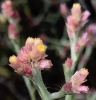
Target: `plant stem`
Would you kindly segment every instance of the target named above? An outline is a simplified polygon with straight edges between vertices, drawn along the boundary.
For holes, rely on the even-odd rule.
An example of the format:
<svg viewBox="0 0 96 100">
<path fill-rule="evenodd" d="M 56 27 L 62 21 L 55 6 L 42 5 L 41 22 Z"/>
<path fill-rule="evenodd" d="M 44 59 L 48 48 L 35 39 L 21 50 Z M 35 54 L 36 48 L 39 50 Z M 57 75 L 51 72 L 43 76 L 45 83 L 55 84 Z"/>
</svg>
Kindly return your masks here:
<svg viewBox="0 0 96 100">
<path fill-rule="evenodd" d="M 44 84 L 42 80 L 41 71 L 35 68 L 34 67 L 34 71 L 32 72 L 34 72 L 32 77 L 30 79 L 34 84 L 36 86 L 37 92 L 38 90 L 40 97 L 41 95 L 42 100 L 53 100 L 50 98 L 50 94 Z"/>
<path fill-rule="evenodd" d="M 65 100 L 73 100 L 73 95 L 66 95 L 65 98 Z"/>
<path fill-rule="evenodd" d="M 23 77 L 24 81 L 29 92 L 29 93 L 31 100 L 36 100 L 35 95 L 35 89 L 36 88 L 32 87 L 30 80 L 24 76 Z"/>
<path fill-rule="evenodd" d="M 51 98 L 54 100 L 54 99 L 58 99 L 64 97 L 65 95 L 69 95 L 74 94 L 70 92 L 70 93 L 63 92 L 65 91 L 61 89 L 60 91 L 56 92 L 51 94 Z"/>
</svg>

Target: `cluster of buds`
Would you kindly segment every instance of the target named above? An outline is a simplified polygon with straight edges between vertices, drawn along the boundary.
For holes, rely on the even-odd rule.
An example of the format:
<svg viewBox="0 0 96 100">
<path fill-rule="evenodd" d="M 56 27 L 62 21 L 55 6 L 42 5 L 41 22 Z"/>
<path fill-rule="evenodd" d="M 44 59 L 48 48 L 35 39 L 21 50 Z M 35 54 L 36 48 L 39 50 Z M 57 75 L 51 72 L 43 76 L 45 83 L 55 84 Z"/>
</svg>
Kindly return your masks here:
<svg viewBox="0 0 96 100">
<path fill-rule="evenodd" d="M 80 48 L 84 47 L 85 45 L 90 46 L 95 44 L 96 42 L 96 24 L 92 23 L 94 24 L 89 24 L 86 28 L 84 33 L 82 35 L 78 40 L 75 46 L 75 50 L 76 52 L 80 50 Z"/>
<path fill-rule="evenodd" d="M 45 59 L 46 55 L 46 53 L 45 55 L 46 49 L 47 47 L 45 46 L 40 38 L 34 38 L 36 39 L 29 37 L 28 37 L 26 41 L 25 46 L 22 47 L 19 51 L 17 57 L 15 56 L 14 55 L 9 58 L 10 65 L 15 71 L 16 72 L 18 73 L 26 76 L 29 77 L 34 74 L 31 73 L 34 73 L 33 70 L 34 69 L 36 68 L 41 70 L 49 68 L 53 65 L 52 64 L 50 60 Z"/>
<path fill-rule="evenodd" d="M 14 39 L 17 38 L 18 34 L 17 26 L 18 22 L 19 24 L 20 18 L 18 11 L 13 7 L 13 4 L 11 0 L 8 0 L 4 1 L 1 5 L 2 12 L 5 17 L 5 19 L 6 17 L 9 22 L 8 30 L 8 34 L 10 39 Z"/>
<path fill-rule="evenodd" d="M 79 92 L 87 93 L 89 89 L 88 86 L 80 85 L 86 81 L 85 79 L 89 73 L 87 69 L 83 68 L 80 70 L 75 72 L 75 74 L 71 77 L 70 81 L 64 84 L 63 87 L 64 91 L 67 92 L 71 92 L 71 91 L 75 93 L 81 93 Z"/>
<path fill-rule="evenodd" d="M 89 34 L 90 29 L 88 27 L 81 35 L 80 31 L 84 25 L 85 25 L 88 20 L 87 20 L 90 14 L 88 10 L 87 12 L 87 10 L 82 13 L 80 4 L 79 3 L 75 3 L 74 5 L 73 3 L 73 6 L 71 10 L 71 15 L 67 16 L 66 28 L 67 28 L 68 35 L 70 40 L 73 40 L 70 42 L 73 42 L 73 45 L 71 46 L 74 46 L 74 50 L 75 52 L 79 52 L 81 49 L 82 51 L 82 49 L 90 40 L 91 39 L 92 40 Z M 94 26 L 93 24 L 92 28 Z"/>
<path fill-rule="evenodd" d="M 8 0 L 4 1 L 1 5 L 2 12 L 6 18 L 8 18 L 10 21 L 11 23 L 11 20 L 15 20 L 13 21 L 18 22 L 20 19 L 18 11 L 15 9 L 14 10 L 13 4 L 11 0 Z"/>
<path fill-rule="evenodd" d="M 79 31 L 82 27 L 87 21 L 87 17 L 88 18 L 90 14 L 89 11 L 84 11 L 82 14 L 81 9 L 81 8 L 80 4 L 76 3 L 74 4 L 73 5 L 73 6 L 71 10 L 71 16 L 70 14 L 67 18 L 67 23 L 66 23 L 68 35 L 69 35 L 69 38 L 75 38 L 76 37 L 76 33 L 79 32 Z"/>
</svg>

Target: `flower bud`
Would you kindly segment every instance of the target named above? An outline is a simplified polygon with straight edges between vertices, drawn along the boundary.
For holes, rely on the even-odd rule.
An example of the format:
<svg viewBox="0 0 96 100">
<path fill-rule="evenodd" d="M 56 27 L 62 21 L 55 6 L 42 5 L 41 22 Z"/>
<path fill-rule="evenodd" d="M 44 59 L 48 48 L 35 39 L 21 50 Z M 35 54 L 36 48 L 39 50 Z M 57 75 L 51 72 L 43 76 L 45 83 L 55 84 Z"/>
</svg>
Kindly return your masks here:
<svg viewBox="0 0 96 100">
<path fill-rule="evenodd" d="M 75 20 L 80 21 L 81 15 L 81 7 L 79 3 L 75 3 L 74 5 L 73 3 L 73 6 L 71 10 L 72 16 L 73 16 Z"/>
<path fill-rule="evenodd" d="M 13 56 L 10 56 L 9 60 L 10 64 L 9 65 L 14 69 L 18 68 L 19 67 L 19 63 L 17 58 L 14 54 Z"/>
<path fill-rule="evenodd" d="M 67 60 L 65 62 L 65 66 L 69 68 L 71 68 L 72 64 L 72 59 L 71 58 L 67 58 Z"/>
<path fill-rule="evenodd" d="M 16 27 L 12 22 L 10 25 L 9 23 L 8 30 L 8 35 L 10 39 L 16 39 L 18 36 L 18 32 Z"/>
<path fill-rule="evenodd" d="M 38 64 L 38 68 L 42 70 L 45 69 L 50 68 L 52 66 L 52 62 L 49 60 L 41 60 Z"/>
<path fill-rule="evenodd" d="M 84 85 L 80 85 L 85 82 L 85 79 L 89 73 L 87 69 L 83 68 L 82 69 L 76 72 L 75 72 L 75 74 L 71 77 L 70 82 L 72 82 L 72 91 L 76 93 L 80 93 L 82 91 L 82 92 L 85 92 L 86 91 L 87 92 L 88 91 L 88 88 L 87 87 L 82 87 L 82 90 L 80 90 L 80 87 Z M 79 79 L 79 80 L 78 79 Z M 78 81 L 77 80 L 78 80 Z M 84 89 L 85 89 L 85 90 Z"/>
<path fill-rule="evenodd" d="M 79 86 L 77 89 L 78 94 L 79 93 L 82 92 L 83 93 L 87 93 L 89 89 L 88 86 Z"/>
<path fill-rule="evenodd" d="M 9 61 L 9 62 L 13 64 L 17 63 L 17 58 L 14 54 L 13 56 L 10 56 Z"/>
<path fill-rule="evenodd" d="M 64 17 L 67 16 L 68 12 L 68 9 L 65 3 L 61 3 L 60 6 L 60 12 Z"/>
<path fill-rule="evenodd" d="M 27 47 L 24 47 L 20 50 L 19 51 L 18 57 L 17 55 L 19 61 L 23 63 L 27 63 L 30 62 L 30 59 L 29 55 L 30 51 L 25 48 Z"/>
<path fill-rule="evenodd" d="M 81 21 L 86 21 L 89 16 L 90 16 L 90 12 L 86 10 L 86 11 L 83 12 L 82 15 Z"/>
<path fill-rule="evenodd" d="M 24 72 L 27 77 L 30 77 L 32 74 L 32 69 L 31 65 L 26 64 L 24 67 Z"/>
<path fill-rule="evenodd" d="M 86 29 L 87 33 L 89 33 L 89 35 L 94 35 L 95 37 L 96 33 L 96 24 L 93 23 L 93 24 L 88 25 Z"/>
<path fill-rule="evenodd" d="M 68 82 L 63 85 L 63 89 L 66 93 L 67 92 L 71 91 L 72 87 L 72 83 L 70 82 Z"/>
</svg>

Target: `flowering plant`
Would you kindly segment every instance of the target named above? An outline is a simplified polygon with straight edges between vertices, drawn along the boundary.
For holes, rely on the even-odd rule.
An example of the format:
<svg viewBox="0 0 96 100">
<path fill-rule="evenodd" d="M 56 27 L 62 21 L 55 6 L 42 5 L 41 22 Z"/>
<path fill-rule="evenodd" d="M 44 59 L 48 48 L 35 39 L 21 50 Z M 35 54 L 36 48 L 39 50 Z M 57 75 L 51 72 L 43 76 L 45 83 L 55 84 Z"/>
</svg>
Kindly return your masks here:
<svg viewBox="0 0 96 100">
<path fill-rule="evenodd" d="M 25 46 L 20 47 L 20 41 L 19 32 L 21 31 L 18 25 L 21 19 L 20 18 L 19 12 L 13 7 L 13 4 L 11 0 L 5 0 L 7 1 L 3 2 L 1 6 L 3 15 L 7 19 L 9 23 L 8 28 L 8 35 L 15 50 L 14 50 L 17 55 L 18 56 L 13 55 L 9 57 L 9 62 L 10 62 L 9 66 L 11 66 L 17 74 L 24 76 L 23 77 L 29 92 L 30 96 L 32 100 L 36 100 L 36 97 L 34 96 L 35 92 L 34 93 L 35 89 L 37 90 L 42 100 L 50 100 L 59 99 L 64 97 L 64 100 L 75 100 L 75 95 L 83 93 L 88 93 L 89 87 L 82 84 L 87 81 L 86 78 L 88 75 L 89 74 L 88 69 L 84 68 L 83 68 L 85 63 L 87 62 L 87 58 L 85 62 L 82 62 L 82 58 L 79 65 L 78 63 L 78 68 L 76 65 L 85 47 L 86 47 L 85 56 L 86 54 L 87 48 L 91 48 L 91 46 L 95 44 L 95 31 L 96 25 L 94 24 L 90 24 L 83 32 L 82 29 L 88 21 L 88 17 L 90 16 L 90 12 L 86 10 L 82 13 L 80 4 L 78 3 L 73 4 L 71 11 L 69 11 L 69 10 L 64 3 L 60 4 L 60 12 L 65 20 L 66 20 L 66 28 L 65 30 L 67 31 L 69 40 L 68 41 L 69 44 L 65 43 L 67 41 L 63 39 L 66 37 L 63 37 L 60 42 L 62 46 L 62 40 L 63 42 L 63 46 L 68 47 L 67 49 L 70 49 L 70 57 L 67 58 L 63 64 L 63 70 L 65 78 L 65 83 L 64 83 L 59 91 L 52 93 L 49 92 L 43 81 L 42 76 L 42 72 L 40 71 L 47 69 L 51 69 L 53 65 L 51 60 L 47 59 L 48 55 L 46 54 L 46 50 L 50 47 L 43 43 L 43 39 L 45 42 L 49 42 L 54 45 L 55 44 L 56 46 L 55 42 L 51 41 L 51 39 L 44 35 L 40 37 L 42 37 L 42 39 L 38 38 L 28 37 L 24 45 Z M 59 50 L 58 48 L 54 46 L 59 52 L 59 53 L 63 54 Z M 33 26 L 39 23 L 34 23 L 36 24 L 32 24 Z M 76 68 L 78 70 L 75 72 Z M 31 83 L 32 81 L 33 85 Z M 91 99 L 94 100 L 96 99 Z"/>
</svg>

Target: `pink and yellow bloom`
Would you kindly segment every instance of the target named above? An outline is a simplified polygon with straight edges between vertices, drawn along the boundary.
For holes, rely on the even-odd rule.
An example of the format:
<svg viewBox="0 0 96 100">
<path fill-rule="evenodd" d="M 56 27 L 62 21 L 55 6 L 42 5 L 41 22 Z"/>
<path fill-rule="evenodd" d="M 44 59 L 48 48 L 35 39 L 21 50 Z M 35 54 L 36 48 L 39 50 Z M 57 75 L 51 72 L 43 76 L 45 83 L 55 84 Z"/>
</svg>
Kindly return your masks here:
<svg viewBox="0 0 96 100">
<path fill-rule="evenodd" d="M 46 48 L 47 48 L 43 43 L 41 39 L 37 38 L 34 39 L 30 37 L 28 37 L 26 41 L 25 46 L 24 46 L 20 49 L 17 57 L 15 56 L 14 55 L 9 58 L 10 65 L 15 71 L 16 72 L 19 74 L 26 75 L 24 76 L 30 77 L 32 74 L 33 69 L 36 68 L 40 70 L 46 69 L 51 67 L 52 65 L 51 61 L 50 60 L 46 60 L 45 58 L 46 56 L 45 51 L 46 53 Z"/>
<path fill-rule="evenodd" d="M 76 33 L 79 32 L 79 31 L 82 27 L 87 21 L 87 17 L 88 18 L 90 14 L 89 11 L 86 10 L 86 11 L 82 13 L 81 11 L 81 7 L 79 3 L 75 3 L 74 5 L 73 3 L 73 6 L 71 10 L 71 16 L 70 14 L 67 18 L 66 27 L 67 25 L 67 30 L 69 38 L 75 38 L 76 37 Z"/>
<path fill-rule="evenodd" d="M 78 93 L 83 92 L 84 93 L 88 92 L 89 89 L 88 86 L 85 86 L 81 84 L 84 83 L 86 80 L 85 79 L 89 73 L 87 69 L 83 68 L 80 70 L 75 72 L 75 73 L 71 78 L 69 82 L 65 83 L 63 87 L 64 91 L 68 91 L 66 92 L 71 91 L 75 92 L 73 93 Z"/>
</svg>

